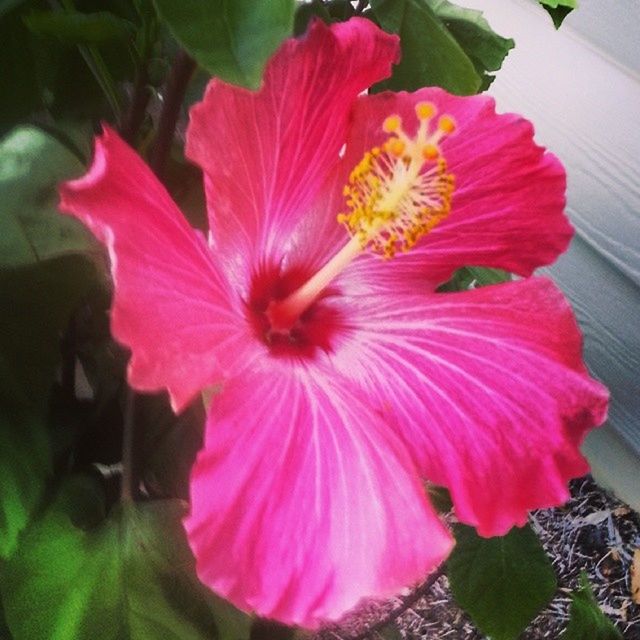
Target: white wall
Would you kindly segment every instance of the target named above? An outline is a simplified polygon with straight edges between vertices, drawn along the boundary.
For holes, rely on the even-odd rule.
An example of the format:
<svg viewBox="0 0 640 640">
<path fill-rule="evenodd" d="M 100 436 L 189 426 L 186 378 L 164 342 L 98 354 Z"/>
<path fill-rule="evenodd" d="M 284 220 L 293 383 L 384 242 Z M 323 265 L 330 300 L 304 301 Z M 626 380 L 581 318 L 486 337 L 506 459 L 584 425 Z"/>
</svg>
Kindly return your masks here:
<svg viewBox="0 0 640 640">
<path fill-rule="evenodd" d="M 534 2 L 523 0 L 465 0 L 460 4 L 485 11 L 485 17 L 499 34 L 515 38 L 516 48 L 510 53 L 489 92 L 497 98 L 499 110 L 520 112 L 535 123 L 538 140 L 559 155 L 568 171 L 568 212 L 578 232 L 570 250 L 549 270 L 572 301 L 585 333 L 585 356 L 590 369 L 611 388 L 612 398 L 609 426 L 589 439 L 585 449 L 596 471 L 600 468 L 622 496 L 640 506 L 640 73 L 640 3 L 636 0 L 582 0 L 580 8 L 567 18 L 562 28 L 556 33 L 547 14 Z"/>
</svg>

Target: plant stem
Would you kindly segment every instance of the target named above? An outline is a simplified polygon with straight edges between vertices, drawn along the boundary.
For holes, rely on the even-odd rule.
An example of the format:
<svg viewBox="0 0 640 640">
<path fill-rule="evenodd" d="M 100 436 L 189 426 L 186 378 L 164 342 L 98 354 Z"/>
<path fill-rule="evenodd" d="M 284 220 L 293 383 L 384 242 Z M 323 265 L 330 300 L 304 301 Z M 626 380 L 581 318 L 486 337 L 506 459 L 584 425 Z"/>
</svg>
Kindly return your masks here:
<svg viewBox="0 0 640 640">
<path fill-rule="evenodd" d="M 144 21 L 142 43 L 135 79 L 132 98 L 128 111 L 122 122 L 121 132 L 124 139 L 134 146 L 136 137 L 143 122 L 151 95 L 150 89 L 148 85 L 149 77 L 148 67 L 157 35 L 157 25 L 155 19 L 147 19 L 143 12 L 139 10 L 139 14 Z"/>
<path fill-rule="evenodd" d="M 124 139 L 131 144 L 134 145 L 137 134 L 143 122 L 149 100 L 151 95 L 147 85 L 148 77 L 146 62 L 144 60 L 136 76 L 132 99 L 129 110 L 123 119 L 123 123 L 121 129 L 121 133 Z"/>
<path fill-rule="evenodd" d="M 75 374 L 76 352 L 76 319 L 74 313 L 70 319 L 68 325 L 61 342 L 61 354 L 62 358 L 61 369 L 61 382 L 62 392 L 65 403 L 72 404 L 75 400 Z"/>
<path fill-rule="evenodd" d="M 186 90 L 189 81 L 196 67 L 196 62 L 182 49 L 178 54 L 169 73 L 164 94 L 164 102 L 159 121 L 157 134 L 149 155 L 149 163 L 156 174 L 161 180 L 164 173 L 166 162 L 172 143 L 175 129 Z"/>
<path fill-rule="evenodd" d="M 130 504 L 134 502 L 133 486 L 134 484 L 134 436 L 135 414 L 135 395 L 132 389 L 127 386 L 126 392 L 124 413 L 123 430 L 122 459 L 122 471 L 120 500 L 122 504 Z"/>
</svg>

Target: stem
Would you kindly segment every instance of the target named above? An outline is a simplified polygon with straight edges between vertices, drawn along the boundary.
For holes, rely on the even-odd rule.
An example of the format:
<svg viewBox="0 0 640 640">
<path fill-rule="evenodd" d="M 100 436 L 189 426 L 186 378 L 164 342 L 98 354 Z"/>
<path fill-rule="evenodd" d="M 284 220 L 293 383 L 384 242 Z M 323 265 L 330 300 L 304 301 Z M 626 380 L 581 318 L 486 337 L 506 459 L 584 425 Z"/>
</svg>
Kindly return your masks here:
<svg viewBox="0 0 640 640">
<path fill-rule="evenodd" d="M 65 333 L 62 339 L 61 344 L 62 365 L 61 368 L 61 383 L 63 398 L 66 403 L 71 403 L 75 401 L 75 380 L 76 346 L 76 320 L 75 315 L 72 315 Z"/>
<path fill-rule="evenodd" d="M 349 639 L 351 640 L 367 640 L 375 633 L 379 631 L 398 618 L 410 607 L 421 598 L 427 594 L 438 580 L 445 572 L 446 566 L 444 563 L 434 571 L 422 585 L 417 588 L 414 592 L 403 598 L 400 606 L 394 609 L 381 620 L 371 626 L 365 631 Z"/>
<path fill-rule="evenodd" d="M 149 155 L 149 163 L 158 177 L 162 180 L 168 154 L 170 150 L 178 118 L 188 83 L 196 67 L 196 62 L 182 49 L 177 55 L 169 74 L 164 95 L 164 102 L 160 117 L 157 134 Z"/>
<path fill-rule="evenodd" d="M 120 500 L 122 504 L 130 504 L 134 502 L 133 488 L 134 484 L 134 435 L 135 413 L 135 395 L 132 389 L 127 386 L 125 402 L 123 430 L 122 461 L 122 468 L 121 491 Z"/>
<path fill-rule="evenodd" d="M 139 13 L 145 22 L 143 34 L 143 41 L 134 86 L 131 104 L 122 124 L 121 132 L 125 140 L 134 145 L 137 134 L 143 122 L 151 95 L 148 85 L 149 76 L 148 67 L 156 37 L 156 25 L 154 20 L 147 21 L 143 13 L 139 9 Z"/>
<path fill-rule="evenodd" d="M 130 108 L 123 120 L 121 131 L 123 138 L 128 142 L 133 145 L 144 118 L 151 94 L 147 86 L 148 77 L 146 63 L 136 75 L 132 100 Z"/>
</svg>

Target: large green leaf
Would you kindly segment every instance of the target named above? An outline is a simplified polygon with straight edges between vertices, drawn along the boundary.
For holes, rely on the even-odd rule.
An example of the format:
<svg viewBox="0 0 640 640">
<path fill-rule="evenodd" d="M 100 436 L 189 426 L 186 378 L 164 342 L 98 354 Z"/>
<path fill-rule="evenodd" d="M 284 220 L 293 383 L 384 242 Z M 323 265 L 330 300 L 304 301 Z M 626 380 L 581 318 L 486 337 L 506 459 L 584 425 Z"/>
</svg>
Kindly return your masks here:
<svg viewBox="0 0 640 640">
<path fill-rule="evenodd" d="M 114 40 L 121 40 L 131 38 L 135 32 L 134 24 L 109 12 L 82 13 L 75 11 L 33 11 L 24 18 L 25 23 L 32 33 L 56 38 L 63 42 L 70 44 L 98 44 Z"/>
<path fill-rule="evenodd" d="M 295 6 L 295 0 L 180 0 L 154 0 L 158 13 L 181 44 L 199 63 L 212 74 L 228 82 L 253 89 L 259 88 L 266 62 L 282 41 L 292 32 Z"/>
<path fill-rule="evenodd" d="M 456 546 L 448 561 L 448 575 L 455 600 L 472 618 L 481 631 L 495 640 L 514 640 L 553 596 L 556 589 L 556 581 L 553 569 L 537 537 L 529 527 L 513 528 L 505 537 L 480 538 L 471 527 L 458 525 L 455 529 Z"/>
<path fill-rule="evenodd" d="M 503 38 L 494 32 L 480 11 L 460 7 L 445 0 L 428 0 L 432 9 L 471 60 L 476 70 L 482 79 L 481 90 L 486 89 L 495 77 L 488 72 L 494 72 L 500 69 L 507 54 L 516 45 L 511 38 Z"/>
<path fill-rule="evenodd" d="M 93 245 L 89 235 L 79 222 L 68 216 L 61 215 L 57 209 L 58 198 L 57 185 L 62 181 L 82 174 L 84 168 L 78 158 L 55 138 L 35 127 L 27 126 L 15 129 L 0 142 L 0 268 L 24 266 L 62 255 L 84 251 Z"/>
<path fill-rule="evenodd" d="M 5 568 L 0 583 L 8 626 L 16 640 L 241 640 L 247 639 L 250 619 L 219 600 L 200 583 L 195 575 L 194 562 L 180 522 L 185 510 L 184 503 L 174 500 L 116 506 L 105 520 L 100 520 L 104 506 L 100 492 L 90 479 L 74 478 L 64 486 L 57 500 L 41 521 L 28 530 L 17 552 Z"/>
<path fill-rule="evenodd" d="M 93 269 L 87 262 L 79 257 L 54 260 L 31 267 L 0 272 L 0 299 L 5 301 L 0 319 L 0 557 L 8 557 L 14 552 L 18 536 L 39 504 L 50 469 L 49 444 L 45 427 L 49 396 L 56 366 L 60 358 L 60 335 L 67 323 L 69 315 L 93 279 Z"/>
<path fill-rule="evenodd" d="M 569 13 L 577 7 L 577 0 L 538 0 L 543 7 L 551 16 L 555 27 L 558 29 Z"/>
<path fill-rule="evenodd" d="M 572 594 L 572 602 L 570 610 L 570 620 L 564 635 L 562 636 L 563 640 L 622 640 L 623 636 L 601 610 L 593 594 L 586 575 L 582 573 L 580 588 Z"/>
<path fill-rule="evenodd" d="M 470 95 L 475 93 L 481 88 L 482 80 L 471 60 L 431 7 L 429 0 L 372 0 L 372 8 L 376 19 L 385 31 L 400 34 L 402 55 L 400 63 L 394 68 L 392 77 L 376 85 L 376 89 L 407 90 L 411 91 L 426 86 L 440 86 L 453 93 L 460 95 Z"/>
<path fill-rule="evenodd" d="M 49 445 L 42 417 L 37 412 L 1 405 L 0 410 L 0 559 L 7 559 L 15 550 L 20 532 L 26 527 L 43 494 L 45 481 L 50 470 Z"/>
</svg>

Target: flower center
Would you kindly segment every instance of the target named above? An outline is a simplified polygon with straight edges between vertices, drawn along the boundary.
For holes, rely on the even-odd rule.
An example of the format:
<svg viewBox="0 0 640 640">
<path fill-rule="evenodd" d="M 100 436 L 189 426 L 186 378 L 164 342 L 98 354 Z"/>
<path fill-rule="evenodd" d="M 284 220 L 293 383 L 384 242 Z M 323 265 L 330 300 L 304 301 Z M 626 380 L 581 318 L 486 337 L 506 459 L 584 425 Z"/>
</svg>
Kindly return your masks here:
<svg viewBox="0 0 640 640">
<path fill-rule="evenodd" d="M 351 237 L 346 245 L 303 285 L 283 300 L 273 300 L 265 313 L 274 330 L 288 330 L 325 288 L 356 256 L 366 250 L 379 254 L 385 259 L 393 258 L 398 252 L 407 252 L 425 235 L 449 214 L 454 188 L 454 176 L 447 172 L 447 164 L 440 148 L 441 139 L 455 131 L 455 122 L 449 114 L 440 116 L 436 125 L 431 125 L 437 110 L 431 103 L 421 102 L 414 107 L 419 123 L 415 136 L 411 137 L 404 131 L 399 115 L 391 115 L 384 120 L 383 129 L 389 136 L 383 144 L 368 151 L 352 171 L 343 192 L 346 199 L 347 212 L 338 214 L 337 221 L 345 226 Z"/>
</svg>

